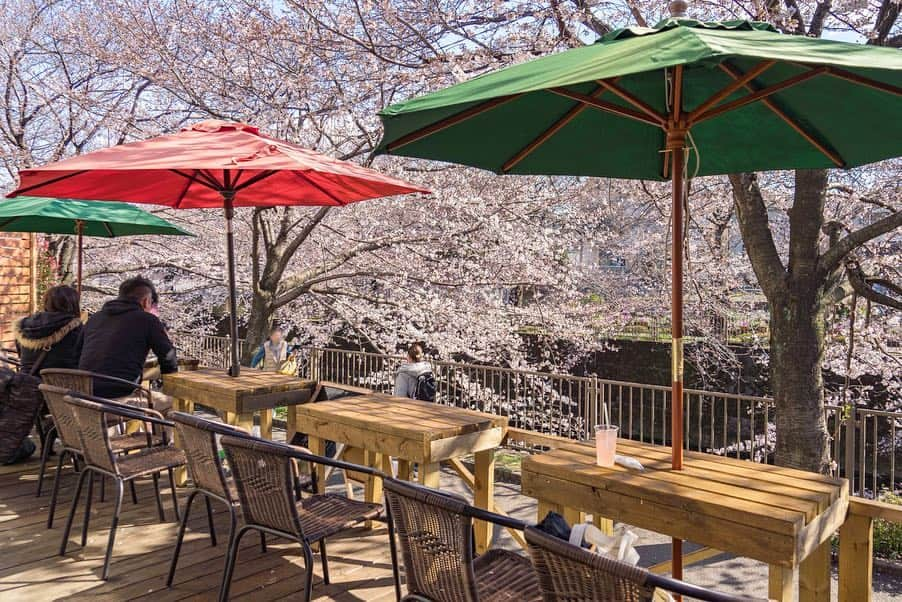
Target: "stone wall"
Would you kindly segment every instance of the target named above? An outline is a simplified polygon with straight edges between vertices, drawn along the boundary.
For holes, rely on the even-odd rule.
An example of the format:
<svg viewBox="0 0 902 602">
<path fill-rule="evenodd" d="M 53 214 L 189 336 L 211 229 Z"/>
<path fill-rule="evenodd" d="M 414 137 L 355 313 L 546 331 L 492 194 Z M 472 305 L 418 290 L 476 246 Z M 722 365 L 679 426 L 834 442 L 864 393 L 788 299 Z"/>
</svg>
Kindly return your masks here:
<svg viewBox="0 0 902 602">
<path fill-rule="evenodd" d="M 12 322 L 32 310 L 32 294 L 33 287 L 31 235 L 27 234 L 0 232 L 0 347 L 10 347 L 13 341 Z"/>
</svg>

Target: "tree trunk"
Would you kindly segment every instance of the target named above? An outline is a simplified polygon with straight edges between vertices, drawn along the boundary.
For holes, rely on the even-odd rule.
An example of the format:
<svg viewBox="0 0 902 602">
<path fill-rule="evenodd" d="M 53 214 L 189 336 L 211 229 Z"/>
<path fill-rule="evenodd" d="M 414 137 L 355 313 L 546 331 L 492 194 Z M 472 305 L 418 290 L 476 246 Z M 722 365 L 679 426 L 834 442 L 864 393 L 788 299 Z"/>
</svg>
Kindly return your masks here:
<svg viewBox="0 0 902 602">
<path fill-rule="evenodd" d="M 250 312 L 248 319 L 244 346 L 241 358 L 242 365 L 249 366 L 252 356 L 268 337 L 275 311 L 272 305 L 273 296 L 270 292 L 262 290 L 256 290 L 253 295 Z"/>
<path fill-rule="evenodd" d="M 804 291 L 801 295 L 793 294 L 770 301 L 770 362 L 773 391 L 776 404 L 776 464 L 822 473 L 829 471 L 829 438 L 824 414 L 823 383 L 821 368 L 824 354 L 824 311 L 820 291 Z"/>
</svg>

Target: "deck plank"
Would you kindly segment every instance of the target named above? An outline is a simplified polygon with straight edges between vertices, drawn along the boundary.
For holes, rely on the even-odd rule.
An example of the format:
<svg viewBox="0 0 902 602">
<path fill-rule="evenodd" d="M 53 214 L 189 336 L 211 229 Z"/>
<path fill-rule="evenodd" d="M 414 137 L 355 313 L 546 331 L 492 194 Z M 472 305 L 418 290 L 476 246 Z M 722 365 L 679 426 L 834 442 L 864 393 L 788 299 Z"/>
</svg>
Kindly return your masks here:
<svg viewBox="0 0 902 602">
<path fill-rule="evenodd" d="M 126 494 L 111 567 L 111 578 L 105 582 L 99 579 L 112 511 L 112 495 L 108 488 L 106 501 L 100 504 L 97 484 L 87 545 L 83 550 L 79 545 L 81 513 L 76 516 L 66 557 L 58 556 L 60 540 L 76 482 L 72 469 L 67 468 L 62 479 L 55 527 L 48 531 L 45 526 L 52 478 L 46 478 L 44 496 L 34 497 L 38 467 L 36 462 L 0 469 L 0 543 L 5 552 L 0 557 L 0 596 L 4 601 L 29 600 L 146 600 L 154 602 L 185 600 L 215 600 L 218 592 L 227 544 L 228 512 L 214 504 L 219 546 L 210 546 L 203 502 L 197 502 L 192 510 L 173 588 L 166 589 L 165 582 L 177 528 L 172 512 L 168 484 L 161 487 L 168 522 L 159 523 L 150 479 L 138 483 L 139 504 L 134 506 Z M 391 567 L 386 528 L 358 529 L 329 541 L 328 549 L 332 584 L 323 584 L 319 555 L 314 555 L 314 598 L 318 600 L 370 600 L 394 598 Z M 268 553 L 260 553 L 258 534 L 250 533 L 243 539 L 231 589 L 232 599 L 262 601 L 297 597 L 304 589 L 303 557 L 297 544 L 268 537 Z"/>
</svg>

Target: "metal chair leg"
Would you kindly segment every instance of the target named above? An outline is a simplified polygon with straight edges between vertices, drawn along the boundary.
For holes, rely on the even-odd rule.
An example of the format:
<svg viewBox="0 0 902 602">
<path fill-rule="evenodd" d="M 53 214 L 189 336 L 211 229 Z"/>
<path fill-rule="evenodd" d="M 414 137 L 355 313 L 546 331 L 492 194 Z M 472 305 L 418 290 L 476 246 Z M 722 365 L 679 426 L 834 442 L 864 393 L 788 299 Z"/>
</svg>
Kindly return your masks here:
<svg viewBox="0 0 902 602">
<path fill-rule="evenodd" d="M 100 477 L 100 503 L 104 503 L 105 501 L 105 475 L 101 474 Z"/>
<path fill-rule="evenodd" d="M 123 480 L 115 479 L 116 487 L 114 507 L 114 512 L 111 524 L 109 538 L 107 546 L 102 574 L 102 580 L 107 580 L 109 573 L 109 566 L 114 545 L 117 528 L 121 511 L 124 488 Z"/>
<path fill-rule="evenodd" d="M 226 557 L 226 564 L 220 589 L 219 602 L 226 602 L 229 598 L 229 593 L 234 566 L 236 562 L 241 538 L 251 527 L 246 526 L 242 527 L 236 534 L 234 528 L 236 525 L 235 515 L 233 511 L 232 529 L 230 531 L 230 539 L 229 546 Z"/>
<path fill-rule="evenodd" d="M 44 435 L 41 439 L 41 461 L 36 496 L 39 497 L 42 495 L 43 486 L 47 462 L 49 458 L 49 453 L 52 448 L 52 441 L 54 438 L 55 426 L 52 426 Z"/>
<path fill-rule="evenodd" d="M 74 517 L 85 479 L 90 473 L 90 471 L 86 470 L 79 475 L 79 479 L 75 493 L 73 497 L 62 540 L 59 555 L 63 556 L 66 552 L 69 536 Z"/>
<path fill-rule="evenodd" d="M 129 483 L 130 491 L 133 504 L 137 505 L 139 503 L 138 502 L 135 483 L 133 479 L 128 481 Z"/>
<path fill-rule="evenodd" d="M 154 473 L 152 476 L 155 492 L 157 506 L 160 522 L 165 522 L 165 516 L 161 498 L 159 483 L 159 473 Z"/>
<path fill-rule="evenodd" d="M 396 601 L 400 602 L 402 598 L 401 588 L 400 573 L 393 522 L 389 505 L 387 502 L 385 505 L 386 517 L 386 521 L 388 529 L 388 536 L 390 547 L 390 554 L 392 565 L 392 570 L 396 597 Z"/>
<path fill-rule="evenodd" d="M 330 582 L 328 564 L 327 554 L 326 549 L 325 540 L 324 538 L 319 541 L 319 551 L 321 558 L 321 562 L 323 573 L 324 583 L 328 585 Z"/>
<path fill-rule="evenodd" d="M 168 474 L 169 482 L 171 493 L 175 516 L 176 521 L 180 521 L 180 513 L 178 505 L 178 497 L 176 487 L 175 485 L 174 472 L 173 468 L 168 468 Z"/>
<path fill-rule="evenodd" d="M 81 545 L 82 547 L 86 546 L 87 538 L 87 534 L 89 526 L 92 501 L 93 496 L 94 476 L 94 472 L 86 469 L 89 474 L 88 479 L 88 484 L 85 509 L 82 531 Z"/>
<path fill-rule="evenodd" d="M 260 534 L 260 543 L 261 553 L 267 553 L 266 535 L 265 533 L 261 531 Z"/>
<path fill-rule="evenodd" d="M 213 514 L 211 502 L 208 496 L 204 495 L 208 521 L 208 527 L 211 541 L 211 545 L 215 547 L 217 543 Z M 187 513 L 187 506 L 186 511 Z"/>
<path fill-rule="evenodd" d="M 171 587 L 175 572 L 186 527 L 192 503 L 200 491 L 195 489 L 187 496 L 185 507 L 180 519 L 176 542 L 166 582 L 166 587 Z"/>
<path fill-rule="evenodd" d="M 305 562 L 305 596 L 304 598 L 305 602 L 309 602 L 312 596 L 313 576 L 313 566 L 314 562 L 313 555 L 310 545 L 305 542 L 300 542 L 304 552 Z"/>
<path fill-rule="evenodd" d="M 60 452 L 56 468 L 50 502 L 47 524 L 48 529 L 52 528 L 55 515 L 55 511 L 60 484 L 62 464 L 63 464 L 65 457 L 69 452 L 64 450 Z"/>
</svg>

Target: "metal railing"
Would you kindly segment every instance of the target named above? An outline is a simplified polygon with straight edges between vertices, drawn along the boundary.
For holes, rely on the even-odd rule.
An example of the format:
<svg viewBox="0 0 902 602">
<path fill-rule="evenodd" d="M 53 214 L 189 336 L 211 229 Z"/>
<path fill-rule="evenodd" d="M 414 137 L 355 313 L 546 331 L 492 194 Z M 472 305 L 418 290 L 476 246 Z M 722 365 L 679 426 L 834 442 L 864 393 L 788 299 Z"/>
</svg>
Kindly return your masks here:
<svg viewBox="0 0 902 602">
<path fill-rule="evenodd" d="M 432 361 L 439 403 L 508 416 L 511 426 L 576 439 L 590 439 L 593 425 L 602 422 L 607 411 L 611 423 L 619 426 L 622 437 L 659 445 L 670 445 L 671 387 L 588 377 L 443 361 Z M 835 402 L 825 406 L 828 429 L 832 437 L 831 452 L 838 476 L 849 478 L 854 494 L 869 497 L 882 490 L 902 491 L 902 481 L 895 468 L 902 465 L 902 412 L 889 412 Z M 686 389 L 684 403 L 685 449 L 762 462 L 772 460 L 775 442 L 775 402 L 768 397 Z M 304 348 L 300 364 L 300 375 L 316 380 L 326 380 L 391 393 L 402 356 L 323 348 Z M 181 354 L 200 360 L 203 365 L 226 368 L 228 363 L 228 338 L 176 333 L 174 338 Z"/>
<path fill-rule="evenodd" d="M 432 361 L 439 403 L 508 416 L 511 426 L 576 439 L 589 439 L 594 424 L 602 422 L 607 411 L 611 423 L 620 427 L 621 437 L 661 445 L 670 445 L 671 387 L 444 361 Z M 772 460 L 775 442 L 775 404 L 772 398 L 688 389 L 684 398 L 685 449 L 762 462 Z M 828 403 L 825 412 L 832 439 L 831 450 L 838 476 L 850 478 L 853 493 L 868 497 L 883 489 L 902 490 L 896 467 L 902 448 L 898 436 L 902 429 L 902 412 L 890 412 Z M 307 348 L 300 368 L 306 378 L 364 387 L 381 392 L 392 392 L 396 371 L 405 358 L 398 356 L 323 348 Z"/>
</svg>

